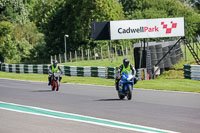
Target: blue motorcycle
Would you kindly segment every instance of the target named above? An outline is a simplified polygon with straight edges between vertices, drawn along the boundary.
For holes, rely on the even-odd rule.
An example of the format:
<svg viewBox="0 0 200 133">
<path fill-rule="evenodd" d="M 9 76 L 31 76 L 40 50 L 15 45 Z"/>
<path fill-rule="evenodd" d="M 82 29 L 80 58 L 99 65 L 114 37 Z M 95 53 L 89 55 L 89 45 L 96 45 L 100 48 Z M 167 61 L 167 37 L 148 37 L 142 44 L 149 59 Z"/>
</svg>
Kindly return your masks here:
<svg viewBox="0 0 200 133">
<path fill-rule="evenodd" d="M 132 96 L 132 92 L 134 83 L 134 75 L 133 77 L 132 72 L 128 71 L 124 71 L 126 72 L 123 72 L 120 80 L 118 85 L 118 89 L 117 92 L 118 90 L 118 95 L 120 99 L 124 99 L 127 95 L 127 99 L 130 100 L 131 100 Z"/>
</svg>

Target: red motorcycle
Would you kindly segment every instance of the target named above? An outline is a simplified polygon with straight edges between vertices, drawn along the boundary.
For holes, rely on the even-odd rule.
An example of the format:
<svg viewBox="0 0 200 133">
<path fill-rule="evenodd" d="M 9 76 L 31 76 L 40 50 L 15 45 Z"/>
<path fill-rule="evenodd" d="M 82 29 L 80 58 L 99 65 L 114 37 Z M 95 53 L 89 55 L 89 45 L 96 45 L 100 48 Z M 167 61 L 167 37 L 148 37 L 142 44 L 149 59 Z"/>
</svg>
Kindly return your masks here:
<svg viewBox="0 0 200 133">
<path fill-rule="evenodd" d="M 60 77 L 61 73 L 59 72 L 53 72 L 55 73 L 51 73 L 51 87 L 52 91 L 56 91 L 54 90 L 58 91 L 60 86 Z"/>
</svg>

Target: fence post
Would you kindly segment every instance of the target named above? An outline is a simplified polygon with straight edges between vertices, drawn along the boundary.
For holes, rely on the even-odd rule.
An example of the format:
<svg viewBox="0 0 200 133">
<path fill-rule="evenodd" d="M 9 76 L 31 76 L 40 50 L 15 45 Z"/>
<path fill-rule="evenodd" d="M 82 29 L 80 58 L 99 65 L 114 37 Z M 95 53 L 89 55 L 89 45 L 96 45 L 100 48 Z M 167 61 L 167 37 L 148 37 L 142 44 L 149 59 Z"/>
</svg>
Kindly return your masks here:
<svg viewBox="0 0 200 133">
<path fill-rule="evenodd" d="M 59 54 L 59 61 L 61 64 L 61 54 Z"/>
<path fill-rule="evenodd" d="M 87 54 L 88 52 L 88 60 L 90 60 L 90 51 L 89 48 Z"/>
<path fill-rule="evenodd" d="M 72 62 L 72 55 L 70 50 L 70 62 Z"/>
<path fill-rule="evenodd" d="M 92 56 L 92 52 L 90 51 L 90 56 Z M 91 57 L 90 57 L 91 58 Z"/>
<path fill-rule="evenodd" d="M 126 57 L 128 54 L 128 48 L 126 46 Z"/>
<path fill-rule="evenodd" d="M 54 57 L 55 57 L 55 60 L 57 60 L 56 54 Z"/>
<path fill-rule="evenodd" d="M 83 55 L 84 57 L 83 53 L 83 49 L 81 49 L 82 56 L 82 60 L 83 62 L 84 58 Z"/>
<path fill-rule="evenodd" d="M 115 46 L 115 52 L 116 60 L 118 60 L 118 55 L 116 45 Z"/>
<path fill-rule="evenodd" d="M 102 47 L 101 48 L 101 58 L 103 61 L 103 56 Z"/>
<path fill-rule="evenodd" d="M 50 59 L 50 64 L 54 63 L 53 62 L 53 56 L 51 56 Z"/>
<path fill-rule="evenodd" d="M 94 47 L 94 58 L 96 61 L 96 51 Z"/>
<path fill-rule="evenodd" d="M 122 52 L 122 56 L 124 56 L 123 44 L 122 46 L 121 44 Z"/>
<path fill-rule="evenodd" d="M 108 57 L 110 61 L 110 55 L 109 44 L 108 46 Z"/>
<path fill-rule="evenodd" d="M 134 53 L 133 47 L 132 49 L 131 45 L 129 45 L 130 49 L 130 52 L 132 60 L 134 60 L 134 56 L 132 55 L 134 55 L 133 51 Z"/>
<path fill-rule="evenodd" d="M 75 57 L 77 63 L 77 51 L 75 51 Z"/>
</svg>

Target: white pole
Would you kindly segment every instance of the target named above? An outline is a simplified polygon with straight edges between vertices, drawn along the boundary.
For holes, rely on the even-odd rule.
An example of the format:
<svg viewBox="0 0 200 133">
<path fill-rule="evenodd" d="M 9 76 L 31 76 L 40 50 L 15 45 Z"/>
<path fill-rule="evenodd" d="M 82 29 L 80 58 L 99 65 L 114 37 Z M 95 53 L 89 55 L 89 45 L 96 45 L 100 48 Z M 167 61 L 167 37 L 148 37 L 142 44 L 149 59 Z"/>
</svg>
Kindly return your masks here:
<svg viewBox="0 0 200 133">
<path fill-rule="evenodd" d="M 65 35 L 64 37 L 65 45 L 65 63 L 67 61 L 67 57 L 66 48 L 66 37 L 69 37 L 69 35 Z"/>
</svg>

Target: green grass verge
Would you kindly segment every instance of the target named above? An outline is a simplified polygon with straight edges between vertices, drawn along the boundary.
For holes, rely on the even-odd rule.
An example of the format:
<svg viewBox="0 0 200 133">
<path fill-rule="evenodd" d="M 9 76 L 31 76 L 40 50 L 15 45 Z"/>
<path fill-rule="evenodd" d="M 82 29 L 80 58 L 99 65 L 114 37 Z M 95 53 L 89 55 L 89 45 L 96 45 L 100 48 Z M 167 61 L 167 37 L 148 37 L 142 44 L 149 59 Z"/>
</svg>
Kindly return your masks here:
<svg viewBox="0 0 200 133">
<path fill-rule="evenodd" d="M 164 75 L 163 77 L 160 77 L 154 80 L 150 80 L 140 81 L 134 86 L 134 88 L 138 88 L 153 89 L 162 90 L 179 91 L 192 92 L 196 92 L 200 93 L 200 86 L 199 88 L 200 81 L 191 80 L 185 79 L 174 79 L 170 77 L 169 79 L 163 79 Z M 110 86 L 114 86 L 114 79 L 106 79 L 94 77 L 75 77 L 63 76 L 62 84 L 63 83 L 69 83 L 86 84 L 101 85 Z M 37 81 L 42 81 L 47 82 L 47 79 L 48 75 L 38 74 L 18 74 L 14 73 L 0 72 L 0 78 L 18 79 L 22 80 Z"/>
<path fill-rule="evenodd" d="M 147 80 L 139 81 L 139 83 L 134 86 L 137 88 L 144 88 L 160 90 L 179 91 L 190 92 L 196 92 L 200 93 L 200 89 L 199 84 L 200 86 L 200 81 L 185 79 L 157 79 L 155 80 Z"/>
<path fill-rule="evenodd" d="M 73 62 L 63 63 L 62 65 L 73 66 L 86 67 L 84 66 L 97 67 L 118 67 L 124 62 L 122 62 L 124 58 L 128 58 L 129 59 L 131 64 L 134 64 L 134 61 L 132 57 L 131 56 L 127 56 L 121 57 L 123 56 L 117 56 L 119 57 L 114 57 L 112 60 L 112 61 L 108 59 L 98 60 L 92 60 L 86 61 L 88 60 L 83 61 Z"/>
<path fill-rule="evenodd" d="M 95 77 L 77 77 L 63 76 L 62 81 L 62 83 L 70 83 L 87 84 L 100 85 L 113 86 L 114 84 L 114 80 L 112 79 L 106 79 Z M 48 80 L 48 75 L 46 74 L 30 74 L 14 73 L 0 72 L 0 78 L 18 79 L 20 80 L 37 81 L 47 82 Z"/>
</svg>

